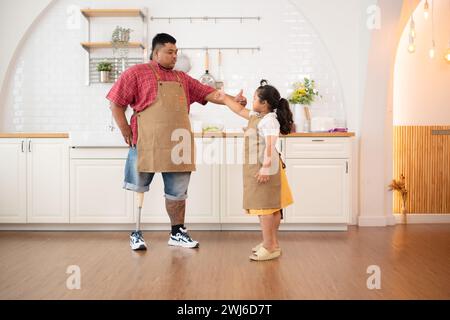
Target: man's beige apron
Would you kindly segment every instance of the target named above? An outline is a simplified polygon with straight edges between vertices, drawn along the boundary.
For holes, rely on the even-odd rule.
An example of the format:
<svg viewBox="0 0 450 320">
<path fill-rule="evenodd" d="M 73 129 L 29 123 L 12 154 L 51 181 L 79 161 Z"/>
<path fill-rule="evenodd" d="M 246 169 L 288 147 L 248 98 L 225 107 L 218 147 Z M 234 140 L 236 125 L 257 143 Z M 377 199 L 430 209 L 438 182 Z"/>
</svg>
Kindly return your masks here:
<svg viewBox="0 0 450 320">
<path fill-rule="evenodd" d="M 257 126 L 262 117 L 258 115 L 250 116 L 249 122 L 244 135 L 245 142 L 244 147 L 244 155 L 243 178 L 244 189 L 243 208 L 247 210 L 252 209 L 264 209 L 281 208 L 281 169 L 279 166 L 280 156 L 276 150 L 272 154 L 272 166 L 270 178 L 267 183 L 259 184 L 255 176 L 262 166 L 263 158 L 264 160 L 265 139 L 259 136 Z"/>
<path fill-rule="evenodd" d="M 142 111 L 136 114 L 137 118 L 138 130 L 137 151 L 138 159 L 137 168 L 139 172 L 186 172 L 195 171 L 195 148 L 194 139 L 188 114 L 188 109 L 187 100 L 181 80 L 177 75 L 177 81 L 161 81 L 159 74 L 149 63 L 148 65 L 155 74 L 158 83 L 157 96 L 153 103 Z M 172 134 L 175 134 L 174 139 L 177 141 L 172 141 Z M 182 144 L 183 148 L 179 148 Z"/>
</svg>

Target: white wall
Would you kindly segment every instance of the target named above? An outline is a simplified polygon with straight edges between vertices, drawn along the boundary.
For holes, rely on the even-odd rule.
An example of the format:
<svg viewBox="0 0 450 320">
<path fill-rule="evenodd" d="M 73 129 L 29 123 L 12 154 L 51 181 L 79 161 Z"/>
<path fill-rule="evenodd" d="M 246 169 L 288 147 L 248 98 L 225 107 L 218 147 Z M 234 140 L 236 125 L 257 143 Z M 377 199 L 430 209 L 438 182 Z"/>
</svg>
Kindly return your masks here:
<svg viewBox="0 0 450 320">
<path fill-rule="evenodd" d="M 436 56 L 433 60 L 429 58 L 428 52 L 432 42 L 431 31 L 431 6 L 429 19 L 425 21 L 423 13 L 423 1 L 416 9 L 414 13 L 417 37 L 416 42 L 416 51 L 412 54 L 408 52 L 408 42 L 409 26 L 406 27 L 402 35 L 397 52 L 395 69 L 394 88 L 394 125 L 450 125 L 450 64 L 442 58 L 450 43 L 450 2 L 446 0 L 434 0 Z"/>
<path fill-rule="evenodd" d="M 303 75 L 310 75 L 317 80 L 325 98 L 320 107 L 337 117 L 347 117 L 347 126 L 354 131 L 359 131 L 359 119 L 366 51 L 369 37 L 365 27 L 365 10 L 370 0 L 324 0 L 319 2 L 310 0 L 262 1 L 246 2 L 245 6 L 239 1 L 224 2 L 199 0 L 193 1 L 189 11 L 168 1 L 135 1 L 129 2 L 126 6 L 149 7 L 152 15 L 259 15 L 263 18 L 261 23 L 247 23 L 239 27 L 232 23 L 197 23 L 190 25 L 185 22 L 151 22 L 149 28 L 149 37 L 160 31 L 172 32 L 178 39 L 179 46 L 230 45 L 250 46 L 255 45 L 261 46 L 262 52 L 253 54 L 247 53 L 224 52 L 224 71 L 228 91 L 233 93 L 243 86 L 250 98 L 260 78 L 265 77 L 272 81 L 286 97 L 289 92 L 290 84 Z M 73 1 L 59 0 L 47 10 L 31 29 L 12 61 L 9 56 L 2 56 L 1 66 L 10 65 L 11 74 L 7 75 L 2 95 L 4 99 L 0 105 L 1 131 L 57 131 L 102 130 L 110 124 L 110 116 L 103 99 L 110 85 L 84 86 L 84 53 L 79 44 L 85 38 L 83 17 L 79 30 L 67 28 L 67 6 L 98 7 L 98 2 L 85 0 Z M 243 123 L 221 107 L 206 109 L 197 105 L 192 108 L 192 119 L 205 120 L 212 116 L 224 119 L 226 126 L 240 128 Z M 115 27 L 114 22 L 95 20 L 93 37 L 104 38 L 109 36 L 111 30 L 101 26 Z M 203 72 L 203 54 L 199 52 L 186 52 L 194 59 L 194 66 L 190 74 L 196 78 Z M 19 42 L 25 28 L 15 28 L 23 23 L 21 18 L 8 22 L 11 29 L 18 30 L 11 36 L 13 45 Z M 10 12 L 16 11 L 16 4 L 22 7 L 29 5 L 25 0 L 3 2 L 2 19 Z M 27 12 L 34 17 L 50 1 L 41 1 L 41 7 L 37 6 L 35 1 L 28 1 L 34 4 Z M 101 4 L 105 7 L 121 7 L 121 1 L 112 0 Z M 216 55 L 212 52 L 212 73 L 216 72 Z M 141 30 L 137 29 L 132 35 L 139 39 Z M 236 13 L 235 7 L 240 7 L 240 13 Z M 68 70 L 62 72 L 63 64 Z M 123 24 L 131 24 L 129 19 Z"/>
<path fill-rule="evenodd" d="M 344 118 L 344 108 L 348 108 L 349 119 L 348 124 L 351 130 L 357 130 L 357 93 L 352 92 L 357 86 L 358 71 L 338 70 L 334 66 L 352 66 L 359 50 L 354 51 L 341 62 L 333 60 L 345 57 L 342 48 L 356 40 L 354 47 L 360 46 L 358 33 L 341 43 L 326 43 L 326 34 L 331 31 L 327 24 L 334 19 L 335 35 L 350 34 L 361 18 L 360 2 L 355 0 L 350 15 L 353 25 L 338 23 L 342 19 L 349 19 L 349 14 L 336 17 L 334 8 L 326 5 L 305 6 L 313 1 L 248 1 L 243 4 L 237 0 L 225 2 L 200 0 L 192 1 L 188 13 L 185 7 L 174 6 L 172 2 L 136 0 L 127 3 L 128 6 L 147 7 L 151 10 L 151 15 L 161 16 L 174 15 L 236 15 L 235 8 L 240 7 L 239 15 L 250 16 L 258 15 L 262 17 L 261 23 L 249 22 L 242 25 L 235 22 L 200 22 L 196 23 L 157 21 L 151 22 L 149 26 L 150 39 L 155 33 L 163 31 L 176 35 L 179 46 L 261 46 L 261 52 L 223 52 L 224 72 L 227 91 L 234 93 L 243 87 L 250 98 L 261 77 L 267 78 L 278 87 L 284 96 L 288 95 L 292 83 L 306 75 L 316 79 L 324 97 L 318 108 L 337 118 Z M 104 98 L 111 85 L 98 84 L 84 87 L 85 69 L 84 52 L 78 42 L 85 40 L 84 17 L 78 29 L 68 25 L 68 6 L 75 5 L 81 7 L 98 6 L 97 2 L 82 0 L 75 1 L 58 0 L 49 8 L 24 40 L 24 45 L 17 53 L 4 87 L 3 95 L 1 131 L 64 131 L 105 130 L 110 122 L 110 113 Z M 198 105 L 193 105 L 191 119 L 205 121 L 212 118 L 221 118 L 229 129 L 241 128 L 244 123 L 223 107 L 210 107 L 206 109 Z M 92 29 L 93 39 L 106 39 L 116 24 L 116 20 L 94 19 Z M 203 52 L 187 52 L 193 60 L 193 68 L 190 73 L 194 77 L 199 77 L 203 72 Z M 130 26 L 136 31 L 131 35 L 137 39 L 141 37 L 138 21 Z M 212 52 L 212 74 L 217 73 L 216 53 Z M 110 0 L 105 7 L 120 7 L 121 1 Z M 315 21 L 308 22 L 303 14 L 304 7 Z M 316 25 L 325 27 L 315 33 Z M 129 25 L 131 21 L 122 20 L 124 25 Z M 342 90 L 345 85 L 347 90 L 344 95 Z M 320 16 L 320 11 L 324 11 L 324 15 Z"/>
<path fill-rule="evenodd" d="M 409 15 L 415 4 L 414 2 L 404 2 L 400 0 L 381 0 L 377 2 L 381 12 L 381 28 L 372 34 L 371 44 L 369 53 L 366 83 L 365 88 L 363 110 L 361 122 L 360 155 L 360 182 L 359 187 L 360 212 L 358 224 L 362 226 L 382 226 L 395 224 L 395 220 L 392 214 L 392 194 L 387 187 L 392 179 L 393 158 L 392 153 L 393 106 L 393 77 L 395 61 L 395 55 L 397 51 L 398 41 L 405 22 L 405 16 Z"/>
<path fill-rule="evenodd" d="M 10 64 L 11 60 L 19 45 L 22 38 L 31 25 L 42 12 L 49 4 L 51 0 L 4 0 L 0 2 L 0 29 L 2 32 L 3 45 L 0 51 L 0 89 L 2 88 L 4 79 L 6 75 L 7 69 Z"/>
<path fill-rule="evenodd" d="M 365 92 L 368 54 L 372 32 L 366 28 L 367 8 L 377 0 L 315 0 L 211 1 L 202 0 L 192 1 L 189 7 L 174 5 L 174 1 L 127 1 L 127 7 L 149 7 L 151 15 L 196 15 L 260 15 L 263 19 L 260 24 L 250 23 L 237 27 L 227 24 L 200 24 L 192 25 L 158 22 L 151 22 L 149 28 L 149 38 L 158 32 L 172 32 L 178 39 L 178 46 L 231 45 L 262 46 L 262 53 L 230 53 L 224 56 L 225 73 L 228 89 L 232 94 L 244 86 L 250 99 L 260 77 L 266 77 L 279 87 L 283 95 L 287 95 L 290 83 L 303 74 L 310 74 L 319 81 L 320 88 L 331 111 L 337 114 L 345 112 L 348 128 L 359 136 Z M 79 45 L 85 36 L 83 25 L 77 30 L 67 29 L 67 6 L 73 4 L 83 7 L 100 7 L 99 1 L 77 0 L 72 1 L 55 0 L 55 4 L 50 7 L 29 31 L 29 35 L 21 41 L 25 44 L 17 50 L 14 59 L 7 55 L 0 56 L 0 66 L 10 66 L 11 74 L 0 73 L 0 82 L 5 80 L 0 103 L 0 131 L 43 131 L 102 130 L 109 125 L 111 117 L 104 97 L 110 86 L 97 84 L 89 87 L 84 86 L 84 52 Z M 11 47 L 15 47 L 24 35 L 25 28 L 49 1 L 41 0 L 41 8 L 35 0 L 2 0 L 0 23 L 8 20 L 8 29 L 18 30 L 11 34 Z M 202 120 L 215 116 L 224 120 L 228 127 L 240 127 L 243 123 L 222 107 L 208 107 L 192 106 L 192 118 Z M 197 77 L 202 73 L 203 58 L 201 53 L 195 54 L 191 52 L 195 61 L 191 75 Z M 25 7 L 28 15 L 25 22 L 22 18 L 6 19 L 13 12 Z M 101 7 L 123 7 L 123 1 L 111 0 L 101 2 Z M 104 30 L 98 25 L 99 36 L 107 36 L 111 30 Z M 374 141 L 380 141 L 380 136 L 374 135 Z M 61 66 L 65 66 L 68 70 L 61 73 Z M 358 174 L 353 184 L 358 185 Z M 138 29 L 132 36 L 138 37 Z"/>
</svg>

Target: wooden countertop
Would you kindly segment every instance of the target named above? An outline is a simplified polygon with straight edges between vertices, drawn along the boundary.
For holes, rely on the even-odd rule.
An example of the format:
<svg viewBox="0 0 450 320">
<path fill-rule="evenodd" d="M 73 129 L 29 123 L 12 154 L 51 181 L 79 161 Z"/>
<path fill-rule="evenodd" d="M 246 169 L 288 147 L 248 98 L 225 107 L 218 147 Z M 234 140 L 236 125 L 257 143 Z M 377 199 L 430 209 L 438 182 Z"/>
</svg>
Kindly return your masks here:
<svg viewBox="0 0 450 320">
<path fill-rule="evenodd" d="M 69 133 L 26 133 L 22 132 L 12 133 L 0 133 L 0 138 L 69 138 Z M 336 132 L 332 133 L 326 132 L 319 133 L 318 131 L 314 133 L 292 133 L 288 135 L 283 135 L 283 137 L 346 137 L 351 137 L 355 136 L 355 132 Z M 243 137 L 244 133 L 234 132 L 227 132 L 215 133 L 209 132 L 211 133 L 194 133 L 195 137 L 220 137 L 224 138 L 231 137 Z"/>
<path fill-rule="evenodd" d="M 67 133 L 27 133 L 23 132 L 11 133 L 1 133 L 0 131 L 0 138 L 69 138 L 69 134 Z"/>
<path fill-rule="evenodd" d="M 337 137 L 351 137 L 355 136 L 355 132 L 332 132 L 334 133 L 326 132 L 320 132 L 322 133 L 316 132 L 312 132 L 310 133 L 292 133 L 287 135 L 283 135 L 280 137 Z M 243 133 L 233 132 L 234 133 L 229 132 L 225 133 L 226 132 L 220 133 L 215 133 L 209 132 L 211 133 L 194 133 L 195 137 L 220 137 L 224 138 L 231 137 L 243 137 L 244 135 Z"/>
</svg>

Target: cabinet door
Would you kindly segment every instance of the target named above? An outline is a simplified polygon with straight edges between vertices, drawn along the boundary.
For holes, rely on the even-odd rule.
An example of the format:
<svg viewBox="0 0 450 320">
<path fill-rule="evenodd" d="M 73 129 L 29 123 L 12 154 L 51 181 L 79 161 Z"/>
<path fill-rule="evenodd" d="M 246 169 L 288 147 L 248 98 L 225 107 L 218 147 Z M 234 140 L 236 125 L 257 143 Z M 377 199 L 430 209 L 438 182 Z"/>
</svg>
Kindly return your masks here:
<svg viewBox="0 0 450 320">
<path fill-rule="evenodd" d="M 243 152 L 244 142 L 243 138 L 231 138 L 226 139 L 225 148 L 225 162 L 221 171 L 223 191 L 221 195 L 222 205 L 222 210 L 221 223 L 258 223 L 258 218 L 256 217 L 247 215 L 243 207 L 243 174 L 242 170 L 243 162 Z"/>
<path fill-rule="evenodd" d="M 27 216 L 27 222 L 32 223 L 69 223 L 69 157 L 68 144 L 65 139 L 40 139 L 28 139 L 26 147 L 27 153 L 27 201 L 28 205 Z"/>
<path fill-rule="evenodd" d="M 0 139 L 0 178 L 0 222 L 17 223 L 22 223 L 26 222 L 26 150 L 25 152 L 26 139 L 8 139 Z"/>
<path fill-rule="evenodd" d="M 196 146 L 196 171 L 192 173 L 188 193 L 186 216 L 186 223 L 220 223 L 220 164 L 223 158 L 223 138 L 195 138 Z"/>
<path fill-rule="evenodd" d="M 164 189 L 164 185 L 161 173 L 155 173 L 155 174 L 149 188 L 149 191 L 145 193 L 142 211 L 142 216 L 141 221 L 145 223 L 169 223 L 170 225 L 170 220 L 166 212 L 165 206 Z M 137 217 L 137 210 L 136 214 Z"/>
<path fill-rule="evenodd" d="M 195 138 L 196 148 L 196 171 L 192 172 L 188 189 L 188 198 L 186 202 L 186 208 L 185 223 L 219 223 L 220 219 L 219 196 L 219 179 L 220 171 L 219 167 L 220 159 L 223 151 L 221 139 L 217 138 Z M 147 223 L 171 223 L 165 208 L 164 185 L 161 173 L 156 173 L 150 186 L 150 190 L 145 194 L 142 212 L 142 222 Z"/>
<path fill-rule="evenodd" d="M 70 223 L 130 223 L 134 222 L 133 208 L 133 193 L 122 188 L 123 184 L 125 159 L 72 159 L 70 173 Z"/>
<path fill-rule="evenodd" d="M 286 223 L 349 223 L 349 210 L 348 187 L 349 180 L 348 167 L 348 161 L 344 159 L 289 159 L 286 161 L 287 169 L 287 176 L 294 198 L 294 203 L 286 209 Z"/>
</svg>

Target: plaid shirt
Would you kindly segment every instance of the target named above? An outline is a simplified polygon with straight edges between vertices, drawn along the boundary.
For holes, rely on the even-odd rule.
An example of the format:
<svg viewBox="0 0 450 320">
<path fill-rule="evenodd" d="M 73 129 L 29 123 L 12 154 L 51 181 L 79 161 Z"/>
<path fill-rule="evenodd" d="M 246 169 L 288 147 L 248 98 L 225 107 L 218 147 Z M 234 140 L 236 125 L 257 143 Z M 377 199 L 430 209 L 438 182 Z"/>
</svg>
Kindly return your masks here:
<svg viewBox="0 0 450 320">
<path fill-rule="evenodd" d="M 133 66 L 124 71 L 115 83 L 107 95 L 107 99 L 125 108 L 130 105 L 133 110 L 139 112 L 154 103 L 157 96 L 157 80 L 154 72 L 146 63 Z M 197 102 L 204 105 L 208 102 L 204 98 L 215 90 L 207 85 L 202 84 L 197 80 L 191 77 L 184 72 L 164 69 L 157 62 L 151 61 L 150 62 L 160 77 L 161 81 L 177 81 L 176 73 L 182 82 L 188 103 L 188 112 L 192 103 Z M 137 144 L 138 131 L 136 117 L 133 116 L 130 123 L 133 135 L 133 144 Z"/>
</svg>

